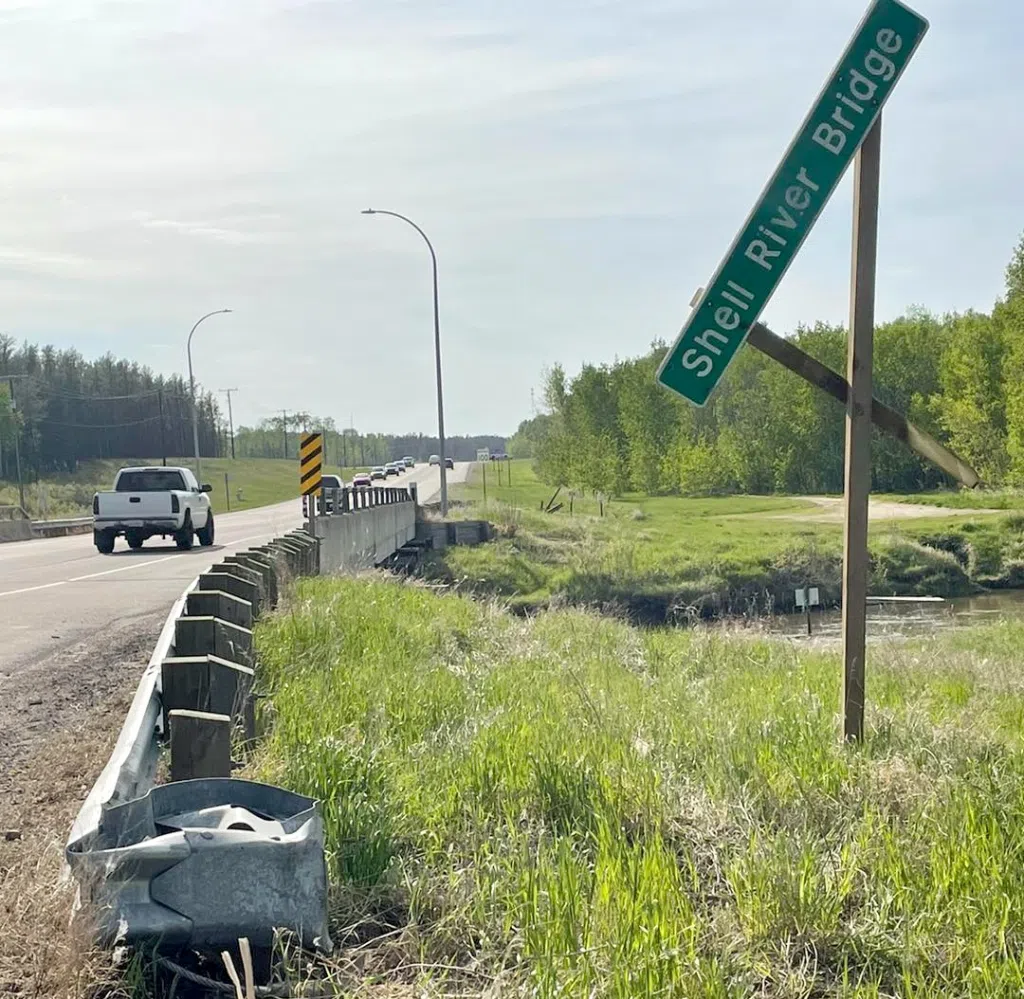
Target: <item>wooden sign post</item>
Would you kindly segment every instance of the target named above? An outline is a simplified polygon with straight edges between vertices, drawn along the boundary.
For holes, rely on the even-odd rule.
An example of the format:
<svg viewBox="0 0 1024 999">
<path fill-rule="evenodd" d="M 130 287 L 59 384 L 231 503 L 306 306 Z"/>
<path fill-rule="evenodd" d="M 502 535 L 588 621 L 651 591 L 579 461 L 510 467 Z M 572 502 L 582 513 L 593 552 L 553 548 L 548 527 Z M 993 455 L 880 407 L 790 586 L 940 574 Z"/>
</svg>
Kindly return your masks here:
<svg viewBox="0 0 1024 999">
<path fill-rule="evenodd" d="M 844 550 L 842 607 L 843 623 L 843 661 L 842 710 L 844 739 L 859 741 L 863 738 L 865 687 L 866 613 L 869 566 L 868 541 L 868 513 L 871 482 L 871 427 L 874 314 L 881 141 L 881 115 L 866 136 L 855 161 L 850 320 L 847 379 L 850 387 L 847 400 L 844 499 Z"/>
</svg>

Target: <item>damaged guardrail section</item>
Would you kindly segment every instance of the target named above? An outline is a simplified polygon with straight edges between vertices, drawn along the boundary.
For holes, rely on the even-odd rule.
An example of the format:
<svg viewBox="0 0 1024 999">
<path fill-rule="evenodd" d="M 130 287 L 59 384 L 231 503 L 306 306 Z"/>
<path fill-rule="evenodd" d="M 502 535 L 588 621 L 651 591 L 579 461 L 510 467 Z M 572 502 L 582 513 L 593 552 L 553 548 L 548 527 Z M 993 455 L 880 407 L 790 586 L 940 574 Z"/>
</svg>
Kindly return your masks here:
<svg viewBox="0 0 1024 999">
<path fill-rule="evenodd" d="M 87 906 L 103 945 L 159 940 L 168 945 L 213 951 L 247 937 L 256 947 L 270 947 L 275 929 L 292 930 L 306 947 L 331 950 L 327 924 L 327 877 L 321 809 L 316 801 L 273 786 L 231 777 L 260 734 L 256 709 L 260 673 L 252 642 L 253 621 L 275 606 L 286 578 L 319 573 L 321 541 L 297 530 L 270 543 L 229 556 L 197 577 L 173 606 L 136 693 L 110 759 L 79 812 L 66 845 L 66 860 L 79 885 L 79 909 Z M 166 756 L 167 781 L 156 783 Z"/>
</svg>

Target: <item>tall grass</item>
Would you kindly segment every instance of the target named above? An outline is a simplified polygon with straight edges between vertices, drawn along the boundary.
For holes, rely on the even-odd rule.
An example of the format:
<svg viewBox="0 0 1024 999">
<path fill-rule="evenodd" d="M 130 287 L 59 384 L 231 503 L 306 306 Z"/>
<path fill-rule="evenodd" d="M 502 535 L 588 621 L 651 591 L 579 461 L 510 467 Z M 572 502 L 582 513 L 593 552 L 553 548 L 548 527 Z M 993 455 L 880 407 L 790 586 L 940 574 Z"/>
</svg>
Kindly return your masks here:
<svg viewBox="0 0 1024 999">
<path fill-rule="evenodd" d="M 971 635 L 897 645 L 871 652 L 867 740 L 857 750 L 839 745 L 835 715 L 840 667 L 837 658 L 773 642 L 717 636 L 706 631 L 645 631 L 573 610 L 518 619 L 467 599 L 384 580 L 303 580 L 291 610 L 258 626 L 257 636 L 274 722 L 257 774 L 319 798 L 324 804 L 339 941 L 365 957 L 376 943 L 390 956 L 373 966 L 381 986 L 402 981 L 422 994 L 447 994 L 455 977 L 461 994 L 557 996 L 1004 997 L 1022 993 L 1024 933 L 1024 681 L 1017 666 L 1024 626 L 1004 623 Z"/>
</svg>

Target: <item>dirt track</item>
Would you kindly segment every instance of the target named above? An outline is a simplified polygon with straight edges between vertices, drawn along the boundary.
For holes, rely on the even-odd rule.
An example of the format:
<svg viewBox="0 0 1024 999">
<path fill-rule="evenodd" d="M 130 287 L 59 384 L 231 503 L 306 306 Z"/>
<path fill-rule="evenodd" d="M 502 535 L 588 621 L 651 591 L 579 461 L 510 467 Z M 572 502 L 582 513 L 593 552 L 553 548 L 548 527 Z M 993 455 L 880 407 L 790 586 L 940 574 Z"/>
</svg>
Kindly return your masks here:
<svg viewBox="0 0 1024 999">
<path fill-rule="evenodd" d="M 869 520 L 873 521 L 960 517 L 997 514 L 1006 511 L 995 510 L 942 507 L 929 505 L 878 500 L 869 498 Z M 840 498 L 817 496 L 800 497 L 809 501 L 820 507 L 820 512 L 791 513 L 774 515 L 777 519 L 805 521 L 820 523 L 841 523 L 843 519 L 843 500 Z"/>
</svg>

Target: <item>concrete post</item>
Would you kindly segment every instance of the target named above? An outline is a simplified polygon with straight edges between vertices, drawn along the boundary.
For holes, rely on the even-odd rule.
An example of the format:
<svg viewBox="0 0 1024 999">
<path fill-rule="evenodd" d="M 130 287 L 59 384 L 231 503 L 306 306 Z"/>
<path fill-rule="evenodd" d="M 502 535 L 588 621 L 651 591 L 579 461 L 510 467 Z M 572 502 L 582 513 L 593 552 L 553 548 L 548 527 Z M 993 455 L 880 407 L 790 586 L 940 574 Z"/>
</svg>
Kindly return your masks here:
<svg viewBox="0 0 1024 999">
<path fill-rule="evenodd" d="M 190 617 L 209 617 L 218 618 L 229 623 L 251 631 L 253 626 L 252 605 L 246 601 L 223 591 L 194 590 L 186 596 L 186 615 Z"/>
<path fill-rule="evenodd" d="M 218 571 L 222 568 L 247 580 L 257 585 L 265 604 L 267 595 L 262 572 L 242 563 L 238 555 L 227 556 L 220 562 L 211 567 L 212 571 Z"/>
<path fill-rule="evenodd" d="M 174 646 L 176 656 L 183 657 L 214 655 L 226 660 L 248 666 L 253 666 L 252 631 L 213 617 L 181 617 L 176 620 Z"/>
<path fill-rule="evenodd" d="M 228 715 L 188 710 L 176 710 L 169 713 L 171 756 L 170 777 L 172 782 L 200 778 L 229 777 L 231 773 L 231 719 Z"/>
<path fill-rule="evenodd" d="M 282 538 L 274 542 L 275 548 L 285 560 L 289 574 L 293 577 L 295 577 L 301 574 L 301 565 L 303 550 L 299 544 L 290 539 Z"/>
<path fill-rule="evenodd" d="M 254 547 L 251 551 L 256 554 L 263 556 L 271 566 L 275 577 L 275 588 L 279 596 L 285 579 L 290 576 L 291 572 L 285 552 L 277 542 L 271 544 Z"/>
<path fill-rule="evenodd" d="M 233 721 L 242 722 L 246 742 L 255 740 L 255 710 L 252 695 L 254 671 L 251 667 L 228 661 L 215 655 L 187 656 L 167 657 L 161 664 L 161 696 L 166 722 L 169 726 L 171 712 L 178 710 L 211 712 L 228 716 Z"/>
<path fill-rule="evenodd" d="M 277 604 L 279 593 L 277 582 L 277 568 L 273 560 L 264 553 L 251 550 L 236 553 L 239 563 L 260 573 L 263 577 L 264 583 L 270 606 L 273 607 Z"/>
<path fill-rule="evenodd" d="M 225 556 L 220 564 L 227 567 L 229 571 L 242 573 L 243 577 L 256 584 L 259 588 L 263 605 L 268 607 L 272 606 L 266 575 L 269 571 L 264 567 L 251 564 L 251 560 L 240 554 Z M 219 568 L 215 564 L 214 569 Z"/>
<path fill-rule="evenodd" d="M 230 572 L 228 566 L 221 565 L 216 567 L 212 571 L 200 575 L 198 581 L 198 588 L 205 591 L 216 590 L 225 592 L 249 603 L 252 609 L 253 618 L 258 620 L 262 607 L 259 586 L 237 574 Z"/>
<path fill-rule="evenodd" d="M 285 539 L 297 547 L 300 554 L 299 563 L 299 570 L 302 575 L 312 575 L 314 563 L 312 555 L 313 550 L 316 545 L 316 540 L 302 531 L 293 531 L 285 535 Z"/>
<path fill-rule="evenodd" d="M 318 573 L 319 562 L 318 557 L 319 541 L 302 532 L 292 532 L 285 537 L 301 544 L 304 555 L 303 563 L 303 573 L 309 575 L 314 575 Z"/>
</svg>

